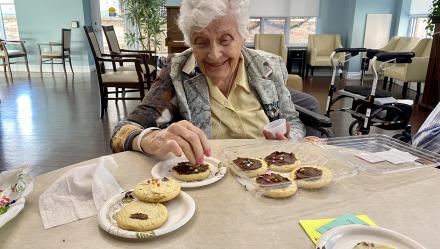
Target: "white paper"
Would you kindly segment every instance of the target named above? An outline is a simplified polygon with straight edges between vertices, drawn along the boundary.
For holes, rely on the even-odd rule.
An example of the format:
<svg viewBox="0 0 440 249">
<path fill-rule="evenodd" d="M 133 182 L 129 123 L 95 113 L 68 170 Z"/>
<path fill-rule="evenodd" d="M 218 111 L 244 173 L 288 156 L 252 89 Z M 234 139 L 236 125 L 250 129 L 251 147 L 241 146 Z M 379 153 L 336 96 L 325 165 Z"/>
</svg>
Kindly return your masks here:
<svg viewBox="0 0 440 249">
<path fill-rule="evenodd" d="M 393 148 L 389 150 L 380 152 L 370 153 L 369 152 L 357 154 L 359 155 L 356 156 L 371 163 L 375 163 L 385 161 L 387 161 L 394 164 L 397 164 L 413 162 L 419 158 L 415 156 L 414 156 L 408 152 L 404 152 Z"/>
</svg>

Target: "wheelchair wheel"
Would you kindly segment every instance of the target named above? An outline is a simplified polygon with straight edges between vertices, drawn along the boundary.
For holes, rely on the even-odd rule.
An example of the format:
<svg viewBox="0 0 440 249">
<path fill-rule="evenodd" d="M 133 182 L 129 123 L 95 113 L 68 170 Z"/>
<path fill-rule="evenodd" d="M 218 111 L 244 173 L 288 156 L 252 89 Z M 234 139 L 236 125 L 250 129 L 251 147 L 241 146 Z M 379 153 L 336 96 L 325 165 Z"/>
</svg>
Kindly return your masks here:
<svg viewBox="0 0 440 249">
<path fill-rule="evenodd" d="M 350 136 L 355 136 L 362 135 L 361 131 L 360 130 L 361 126 L 362 128 L 362 122 L 358 120 L 356 120 L 352 122 L 349 127 L 349 132 Z"/>
</svg>

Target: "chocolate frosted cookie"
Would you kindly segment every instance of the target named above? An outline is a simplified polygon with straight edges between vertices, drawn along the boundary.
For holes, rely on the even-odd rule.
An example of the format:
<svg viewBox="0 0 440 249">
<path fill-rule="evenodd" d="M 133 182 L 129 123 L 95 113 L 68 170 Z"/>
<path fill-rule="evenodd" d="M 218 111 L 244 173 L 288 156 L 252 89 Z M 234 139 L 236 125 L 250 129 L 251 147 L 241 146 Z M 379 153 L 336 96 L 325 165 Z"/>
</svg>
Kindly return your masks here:
<svg viewBox="0 0 440 249">
<path fill-rule="evenodd" d="M 275 171 L 284 172 L 288 172 L 292 171 L 295 167 L 300 165 L 301 161 L 296 158 L 295 154 L 291 153 L 276 151 L 265 157 L 264 161 L 265 160 L 269 168 L 270 169 Z"/>
<path fill-rule="evenodd" d="M 277 198 L 285 198 L 291 196 L 296 193 L 297 189 L 297 185 L 292 181 L 288 178 L 282 176 L 276 173 L 270 173 L 266 174 L 259 175 L 256 179 L 256 184 L 257 182 L 264 191 L 263 195 L 268 197 Z"/>
<path fill-rule="evenodd" d="M 361 242 L 360 242 L 353 247 L 353 249 L 396 249 L 396 247 L 389 245 L 379 243 L 367 242 L 363 241 Z"/>
<path fill-rule="evenodd" d="M 308 166 L 301 166 L 297 167 L 292 171 L 291 176 L 292 179 L 296 180 L 298 187 L 306 189 L 318 189 L 323 187 L 331 182 L 333 175 L 331 171 L 327 168 L 322 166 L 314 165 Z"/>
<path fill-rule="evenodd" d="M 181 162 L 174 166 L 171 171 L 173 176 L 177 179 L 187 182 L 198 181 L 208 178 L 211 173 L 208 162 L 200 165 L 193 166 L 190 162 L 186 161 L 187 162 Z"/>
<path fill-rule="evenodd" d="M 244 158 L 238 157 L 237 159 L 233 160 L 234 164 L 238 166 L 248 177 L 254 177 L 258 175 L 262 174 L 267 170 L 267 166 L 266 162 L 258 159 L 252 158 Z"/>
<path fill-rule="evenodd" d="M 168 213 L 167 209 L 163 204 L 159 203 L 146 203 L 138 201 L 134 201 L 121 208 L 115 215 L 115 219 L 118 225 L 122 229 L 132 231 L 148 231 L 153 230 L 161 226 L 165 223 L 168 218 Z"/>
</svg>

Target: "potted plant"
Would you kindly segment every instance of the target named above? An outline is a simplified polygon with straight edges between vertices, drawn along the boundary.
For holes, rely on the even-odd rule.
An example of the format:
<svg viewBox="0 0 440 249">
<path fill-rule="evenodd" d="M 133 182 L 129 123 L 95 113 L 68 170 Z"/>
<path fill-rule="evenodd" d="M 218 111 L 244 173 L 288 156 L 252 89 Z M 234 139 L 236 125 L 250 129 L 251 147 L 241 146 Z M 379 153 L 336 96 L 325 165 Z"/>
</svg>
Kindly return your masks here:
<svg viewBox="0 0 440 249">
<path fill-rule="evenodd" d="M 128 31 L 126 35 L 127 44 L 130 46 L 138 46 L 144 50 L 157 51 L 158 46 L 162 45 L 160 42 L 162 36 L 165 36 L 165 31 L 164 26 L 166 22 L 165 10 L 166 0 L 124 0 L 123 4 L 125 8 L 125 15 L 135 29 L 135 31 Z"/>
<path fill-rule="evenodd" d="M 439 23 L 440 21 L 440 0 L 432 0 L 432 5 L 429 11 L 429 19 L 428 19 L 426 28 L 425 28 L 429 36 L 433 36 L 435 27 L 435 23 Z"/>
</svg>

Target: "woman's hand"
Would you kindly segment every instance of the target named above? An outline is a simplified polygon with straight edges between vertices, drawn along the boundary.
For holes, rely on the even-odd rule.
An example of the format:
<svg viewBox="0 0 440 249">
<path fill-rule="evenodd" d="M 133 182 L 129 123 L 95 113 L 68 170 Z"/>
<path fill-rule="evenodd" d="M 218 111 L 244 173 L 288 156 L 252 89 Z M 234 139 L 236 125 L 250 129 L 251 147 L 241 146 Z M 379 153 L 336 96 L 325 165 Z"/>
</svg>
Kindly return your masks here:
<svg viewBox="0 0 440 249">
<path fill-rule="evenodd" d="M 202 164 L 204 159 L 204 155 L 211 156 L 212 152 L 210 144 L 203 131 L 186 120 L 184 120 L 172 124 L 167 128 L 163 130 L 154 131 L 144 137 L 141 142 L 141 149 L 146 153 L 161 158 L 165 157 L 170 152 L 177 156 L 181 156 L 183 152 L 192 165 Z M 136 144 L 135 140 L 132 144 Z"/>
<path fill-rule="evenodd" d="M 264 130 L 263 129 L 263 134 L 266 139 L 273 140 L 285 140 L 290 139 L 290 125 L 287 121 L 286 123 L 286 132 L 285 134 L 277 133 L 276 132 L 275 137 L 270 131 Z"/>
</svg>

